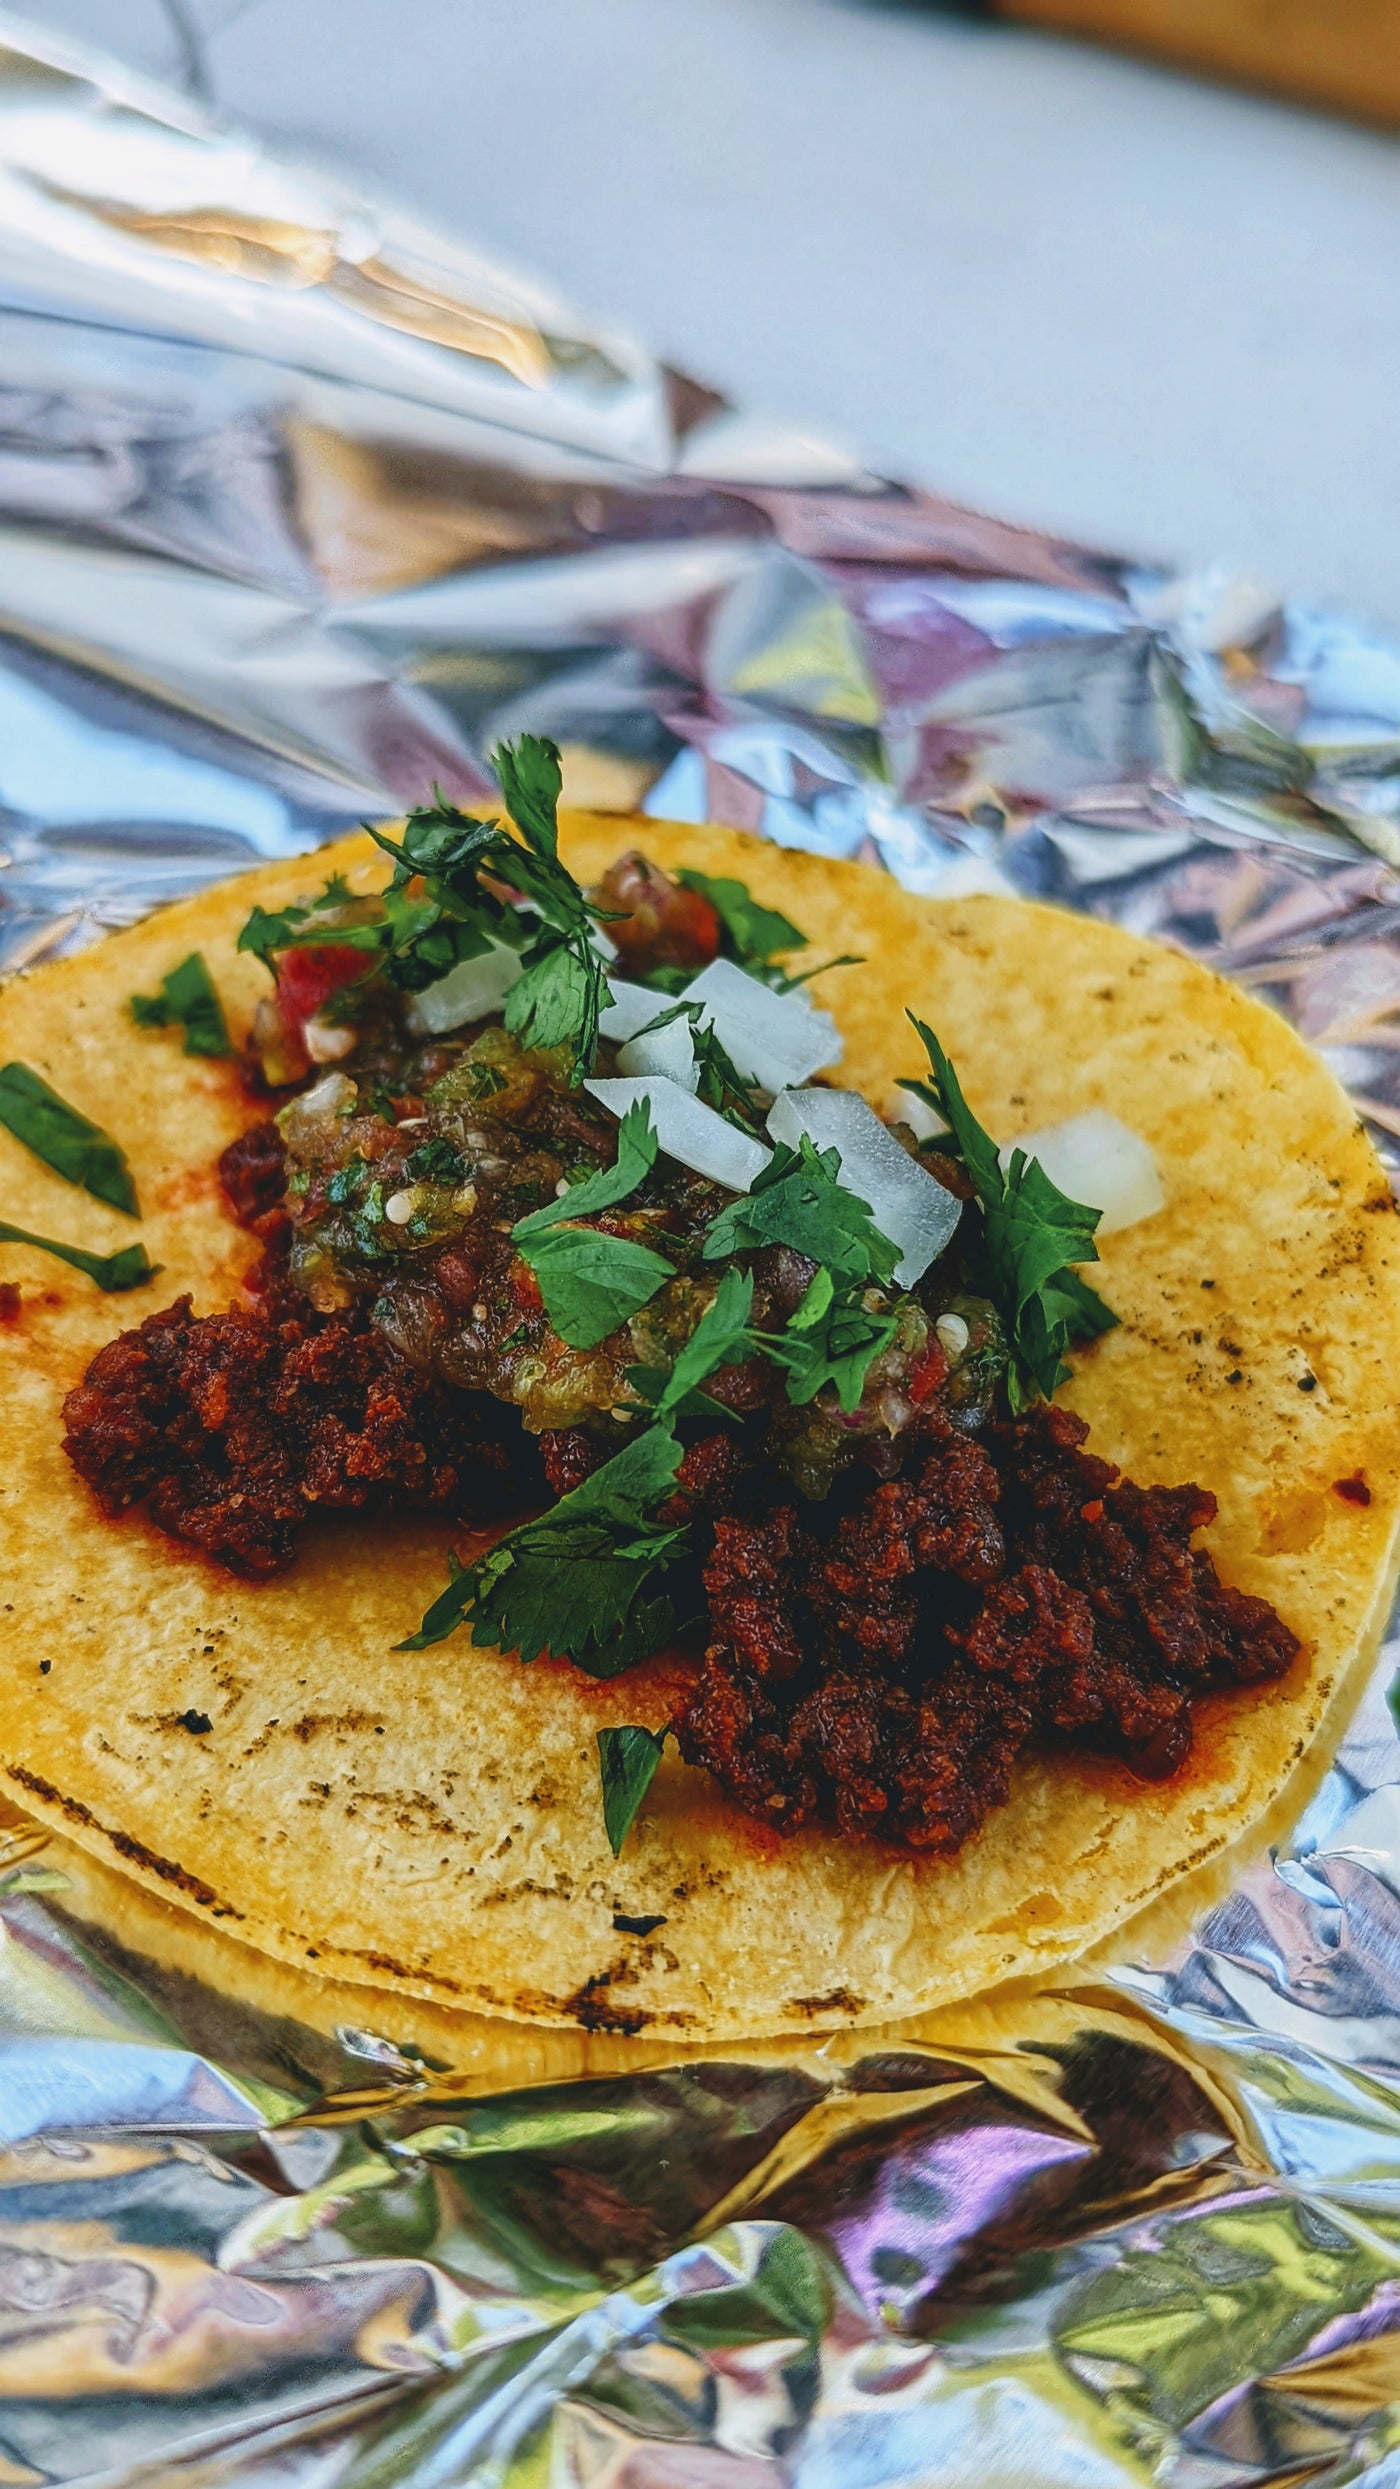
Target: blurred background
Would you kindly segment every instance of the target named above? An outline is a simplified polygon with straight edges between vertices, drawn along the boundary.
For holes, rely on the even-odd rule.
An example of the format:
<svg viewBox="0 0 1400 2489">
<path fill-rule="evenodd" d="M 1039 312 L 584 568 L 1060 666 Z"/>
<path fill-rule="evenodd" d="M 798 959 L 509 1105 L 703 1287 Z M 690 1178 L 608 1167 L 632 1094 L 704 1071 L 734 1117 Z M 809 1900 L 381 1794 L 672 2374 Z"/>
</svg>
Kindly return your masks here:
<svg viewBox="0 0 1400 2489">
<path fill-rule="evenodd" d="M 1094 543 L 1189 565 L 1217 558 L 1267 581 L 1400 630 L 1400 143 L 1384 129 L 1060 34 L 975 14 L 847 0 L 27 0 L 30 20 L 97 41 L 129 63 L 175 80 L 304 155 L 331 160 L 552 281 L 738 399 L 842 440 L 878 469 Z M 1216 44 L 1273 83 L 1327 85 L 1382 116 L 1400 103 L 1399 0 L 1080 0 L 1080 23 L 1126 24 L 1199 55 Z M 1075 0 L 1010 0 L 1035 15 L 1075 14 Z"/>
</svg>

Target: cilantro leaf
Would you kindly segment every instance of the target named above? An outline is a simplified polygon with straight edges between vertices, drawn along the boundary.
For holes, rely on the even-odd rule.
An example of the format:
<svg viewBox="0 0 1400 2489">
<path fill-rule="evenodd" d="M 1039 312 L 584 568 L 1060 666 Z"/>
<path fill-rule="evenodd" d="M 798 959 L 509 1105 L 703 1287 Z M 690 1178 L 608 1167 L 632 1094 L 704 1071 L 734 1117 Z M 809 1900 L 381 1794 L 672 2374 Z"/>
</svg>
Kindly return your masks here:
<svg viewBox="0 0 1400 2489">
<path fill-rule="evenodd" d="M 275 976 L 276 954 L 287 949 L 335 945 L 374 954 L 385 950 L 389 938 L 373 899 L 356 899 L 343 876 L 329 878 L 320 895 L 309 903 L 291 903 L 279 910 L 269 911 L 256 904 L 238 936 L 236 950 L 256 956 Z M 357 917 L 348 922 L 330 922 L 331 916 L 341 914 L 350 907 L 357 909 Z"/>
<path fill-rule="evenodd" d="M 412 1182 L 430 1181 L 457 1184 L 465 1177 L 467 1163 L 456 1147 L 441 1134 L 436 1134 L 414 1148 L 405 1162 L 405 1175 Z M 385 1119 L 394 1121 L 392 1113 Z"/>
<path fill-rule="evenodd" d="M 569 1345 L 583 1350 L 596 1345 L 648 1301 L 674 1272 L 674 1265 L 642 1243 L 568 1223 L 613 1207 L 635 1190 L 655 1162 L 658 1144 L 647 1101 L 638 1101 L 619 1126 L 617 1159 L 613 1166 L 598 1170 L 515 1224 L 511 1237 L 537 1279 L 551 1325 Z"/>
<path fill-rule="evenodd" d="M 808 939 L 788 918 L 756 901 L 745 884 L 735 878 L 710 876 L 695 869 L 681 868 L 675 879 L 710 901 L 721 921 L 721 953 L 779 993 L 791 992 L 831 968 L 864 963 L 860 955 L 844 954 L 792 974 L 779 968 L 775 955 L 808 948 Z M 669 973 L 676 973 L 682 986 L 692 972 L 651 971 L 644 981 L 659 985 Z"/>
<path fill-rule="evenodd" d="M 562 1222 L 592 1215 L 617 1205 L 634 1192 L 655 1163 L 659 1145 L 647 1099 L 641 1099 L 628 1109 L 618 1128 L 616 1161 L 569 1187 L 566 1193 L 519 1220 L 512 1229 L 512 1240 L 522 1248 L 527 1240 Z"/>
<path fill-rule="evenodd" d="M 580 1083 L 595 1059 L 599 1014 L 613 998 L 606 981 L 602 959 L 585 930 L 562 937 L 542 937 L 525 955 L 526 966 L 505 999 L 505 1028 L 532 1049 L 569 1048 L 573 1058 L 573 1084 Z"/>
<path fill-rule="evenodd" d="M 397 1648 L 414 1651 L 441 1640 L 470 1615 L 474 1644 L 515 1651 L 526 1663 L 545 1653 L 564 1658 L 597 1678 L 616 1675 L 663 1645 L 676 1628 L 672 1600 L 651 1594 L 656 1575 L 678 1558 L 689 1534 L 649 1519 L 647 1510 L 671 1493 L 682 1451 L 670 1430 L 656 1425 L 629 1441 L 619 1453 L 548 1512 L 512 1531 L 471 1568 L 453 1563 L 452 1579 L 425 1614 L 420 1629 Z"/>
<path fill-rule="evenodd" d="M 177 1024 L 183 1029 L 183 1051 L 188 1055 L 223 1057 L 233 1052 L 222 1007 L 203 955 L 196 950 L 162 979 L 158 996 L 132 995 L 129 1008 L 138 1026 L 154 1028 Z"/>
<path fill-rule="evenodd" d="M 712 1021 L 703 1018 L 703 1008 L 691 1005 L 692 1043 L 699 1076 L 697 1091 L 698 1098 L 729 1121 L 754 1134 L 762 1131 L 764 1117 L 757 1100 L 758 1083 L 740 1072 L 720 1040 Z"/>
<path fill-rule="evenodd" d="M 584 1351 L 597 1345 L 647 1303 L 675 1272 L 675 1266 L 654 1250 L 638 1242 L 583 1227 L 564 1226 L 547 1229 L 520 1248 L 536 1278 L 550 1323 L 567 1345 Z"/>
<path fill-rule="evenodd" d="M 979 1195 L 992 1284 L 1012 1352 L 1006 1385 L 1014 1413 L 1039 1395 L 1048 1398 L 1065 1377 L 1064 1352 L 1075 1339 L 1099 1336 L 1118 1320 L 1072 1265 L 1098 1259 L 1094 1236 L 1102 1213 L 1064 1196 L 1038 1162 L 1017 1148 L 1003 1171 L 995 1143 L 968 1107 L 955 1071 L 931 1029 L 912 1013 L 908 1014 L 925 1047 L 932 1071 L 932 1084 L 907 1083 L 940 1113 L 949 1127 L 948 1147 L 960 1157 Z"/>
<path fill-rule="evenodd" d="M 775 991 L 785 994 L 796 991 L 819 975 L 840 967 L 865 964 L 865 955 L 841 954 L 820 962 L 799 972 L 789 974 L 771 970 L 765 979 Z"/>
<path fill-rule="evenodd" d="M 1048 1310 L 1058 1319 L 1062 1319 L 1069 1324 L 1072 1338 L 1095 1338 L 1118 1326 L 1118 1318 L 1074 1268 L 1059 1271 L 1043 1292 Z"/>
<path fill-rule="evenodd" d="M 123 1150 L 101 1128 L 75 1109 L 25 1064 L 13 1062 L 0 1067 L 0 1122 L 24 1146 L 67 1181 L 133 1217 L 141 1216 L 134 1184 Z"/>
<path fill-rule="evenodd" d="M 614 1858 L 619 1855 L 661 1761 L 668 1730 L 653 1731 L 641 1726 L 628 1725 L 600 1730 L 597 1734 L 605 1827 Z"/>
<path fill-rule="evenodd" d="M 268 911 L 257 903 L 237 936 L 236 950 L 256 956 L 275 975 L 275 953 L 291 946 L 296 938 L 295 928 L 304 920 L 309 911 L 293 903 L 280 911 Z"/>
<path fill-rule="evenodd" d="M 1103 1213 L 1065 1197 L 1037 1160 L 1016 1148 L 1005 1173 L 1002 1197 L 994 1212 L 997 1252 L 1014 1275 L 1015 1306 L 1018 1313 L 1070 1264 L 1098 1259 L 1094 1234 Z"/>
<path fill-rule="evenodd" d="M 835 1149 L 819 1152 L 804 1133 L 798 1152 L 780 1144 L 748 1193 L 727 1206 L 708 1229 L 703 1250 L 708 1260 L 782 1243 L 836 1275 L 864 1283 L 890 1280 L 900 1258 L 899 1248 L 877 1230 L 868 1205 L 839 1181 L 840 1155 Z"/>
<path fill-rule="evenodd" d="M 760 1344 L 766 1355 L 786 1368 L 788 1398 L 796 1405 L 807 1405 L 827 1385 L 834 1387 L 840 1409 L 849 1416 L 858 1408 L 871 1365 L 895 1337 L 900 1324 L 895 1316 L 866 1309 L 862 1285 L 848 1281 L 838 1285 L 828 1269 L 819 1269 L 783 1333 L 761 1335 Z"/>
<path fill-rule="evenodd" d="M 676 875 L 678 882 L 707 899 L 719 916 L 723 930 L 722 951 L 748 970 L 767 969 L 775 954 L 807 948 L 807 937 L 788 918 L 756 901 L 744 883 L 736 878 L 711 876 L 695 869 L 681 868 Z"/>
<path fill-rule="evenodd" d="M 693 1057 L 697 1072 L 696 1094 L 701 1102 L 752 1135 L 763 1131 L 763 1112 L 758 1103 L 758 1082 L 740 1072 L 722 1043 L 704 1004 L 680 999 L 663 1009 L 637 1033 L 638 1037 L 650 1035 L 684 1018 L 689 1023 Z"/>
<path fill-rule="evenodd" d="M 25 1244 L 52 1255 L 84 1273 L 105 1293 L 125 1292 L 146 1284 L 156 1276 L 160 1267 L 150 1262 L 144 1244 L 135 1243 L 103 1257 L 80 1248 L 36 1235 L 5 1222 L 0 1222 L 0 1242 Z"/>
<path fill-rule="evenodd" d="M 933 1084 L 902 1080 L 899 1085 L 911 1090 L 940 1115 L 949 1129 L 951 1152 L 960 1157 L 984 1205 L 1001 1197 L 1002 1177 L 997 1146 L 968 1106 L 955 1070 L 930 1028 L 911 1012 L 907 1014 L 927 1051 L 933 1073 Z"/>
<path fill-rule="evenodd" d="M 666 1375 L 659 1369 L 638 1366 L 629 1369 L 628 1381 L 651 1402 L 657 1419 L 665 1424 L 680 1416 L 698 1414 L 730 1418 L 733 1413 L 697 1387 L 722 1366 L 743 1361 L 753 1353 L 754 1340 L 749 1328 L 753 1295 L 752 1274 L 731 1268 L 722 1276 L 714 1298 Z"/>
<path fill-rule="evenodd" d="M 534 850 L 552 859 L 557 857 L 557 808 L 562 786 L 561 757 L 557 746 L 548 739 L 524 734 L 516 744 L 503 743 L 492 754 L 492 764 L 512 819 Z"/>
</svg>

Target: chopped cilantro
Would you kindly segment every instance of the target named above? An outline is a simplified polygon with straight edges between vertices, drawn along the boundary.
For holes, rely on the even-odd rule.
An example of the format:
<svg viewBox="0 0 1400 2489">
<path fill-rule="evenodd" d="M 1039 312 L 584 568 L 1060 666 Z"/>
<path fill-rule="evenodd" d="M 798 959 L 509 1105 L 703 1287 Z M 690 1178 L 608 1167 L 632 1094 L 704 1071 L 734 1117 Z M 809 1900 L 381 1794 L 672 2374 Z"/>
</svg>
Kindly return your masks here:
<svg viewBox="0 0 1400 2489">
<path fill-rule="evenodd" d="M 819 962 L 797 973 L 783 974 L 775 971 L 770 974 L 767 980 L 778 993 L 788 993 L 796 991 L 819 975 L 844 966 L 865 964 L 865 955 L 842 954 Z"/>
<path fill-rule="evenodd" d="M 778 992 L 791 992 L 830 968 L 863 963 L 858 955 L 845 955 L 818 963 L 793 975 L 778 967 L 776 955 L 808 948 L 807 938 L 788 918 L 756 901 L 745 884 L 735 878 L 710 876 L 693 869 L 681 869 L 675 878 L 707 899 L 722 921 L 721 953 Z M 645 981 L 659 984 L 661 976 L 655 972 Z"/>
<path fill-rule="evenodd" d="M 89 1276 L 104 1293 L 125 1292 L 148 1283 L 161 1267 L 150 1262 L 144 1244 L 135 1243 L 104 1257 L 77 1247 L 42 1237 L 5 1222 L 0 1222 L 0 1243 L 16 1243 L 30 1246 L 56 1257 Z"/>
<path fill-rule="evenodd" d="M 256 904 L 238 936 L 237 950 L 255 955 L 275 975 L 276 954 L 287 949 L 334 945 L 376 953 L 383 951 L 389 938 L 384 923 L 369 913 L 375 903 L 355 898 L 343 876 L 329 878 L 320 895 L 309 903 L 292 903 L 281 910 L 268 911 Z M 359 921 L 333 922 L 328 919 L 352 906 L 359 910 Z"/>
<path fill-rule="evenodd" d="M 611 996 L 604 974 L 603 960 L 586 933 L 541 937 L 525 954 L 525 967 L 505 998 L 504 1025 L 528 1047 L 541 1050 L 569 1048 L 585 1071 L 591 1065 L 600 1013 Z"/>
<path fill-rule="evenodd" d="M 0 1121 L 20 1142 L 63 1178 L 104 1202 L 136 1218 L 140 1214 L 136 1191 L 124 1153 L 99 1127 L 71 1106 L 38 1075 L 22 1063 L 12 1062 L 0 1068 Z"/>
<path fill-rule="evenodd" d="M 780 1144 L 748 1193 L 727 1206 L 709 1228 L 703 1250 L 708 1260 L 776 1244 L 785 1244 L 836 1276 L 863 1283 L 889 1281 L 899 1260 L 899 1249 L 876 1228 L 869 1207 L 839 1181 L 840 1154 L 834 1149 L 819 1152 L 804 1133 L 798 1152 Z"/>
<path fill-rule="evenodd" d="M 751 1134 L 762 1131 L 763 1111 L 757 1103 L 758 1083 L 740 1072 L 721 1042 L 703 1004 L 680 999 L 661 1011 L 636 1034 L 641 1037 L 663 1029 L 683 1018 L 689 1021 L 693 1055 L 698 1076 L 696 1093 L 702 1103 Z"/>
<path fill-rule="evenodd" d="M 619 1855 L 660 1764 L 668 1730 L 653 1731 L 641 1726 L 628 1725 L 600 1730 L 597 1734 L 605 1827 L 614 1858 Z"/>
<path fill-rule="evenodd" d="M 761 972 L 769 968 L 776 954 L 807 948 L 807 937 L 787 917 L 755 900 L 745 884 L 736 878 L 711 876 L 692 868 L 682 868 L 675 879 L 710 902 L 720 919 L 722 930 L 722 952 L 747 970 Z"/>
<path fill-rule="evenodd" d="M 561 1226 L 546 1230 L 521 1248 L 539 1286 L 547 1316 L 555 1331 L 570 1346 L 582 1350 L 594 1347 L 645 1305 L 675 1272 L 675 1265 L 645 1245 L 585 1227 Z"/>
<path fill-rule="evenodd" d="M 551 858 L 557 857 L 557 808 L 563 783 L 559 751 L 551 741 L 524 734 L 517 744 L 503 743 L 493 753 L 493 767 L 511 816 L 534 850 Z"/>
<path fill-rule="evenodd" d="M 329 1203 L 335 1206 L 342 1206 L 355 1200 L 369 1175 L 369 1162 L 356 1153 L 335 1169 L 327 1180 L 326 1197 Z"/>
<path fill-rule="evenodd" d="M 178 1025 L 183 1029 L 183 1051 L 188 1055 L 223 1057 L 233 1052 L 221 1004 L 203 955 L 196 950 L 162 979 L 159 995 L 132 995 L 130 1002 L 131 1015 L 139 1026 L 153 1028 Z"/>
<path fill-rule="evenodd" d="M 858 1408 L 871 1365 L 895 1337 L 900 1324 L 895 1316 L 866 1309 L 862 1284 L 845 1281 L 838 1284 L 829 1269 L 819 1269 L 783 1333 L 761 1337 L 762 1352 L 785 1367 L 788 1399 L 799 1406 L 811 1402 L 824 1387 L 833 1386 L 840 1409 L 849 1416 Z"/>
<path fill-rule="evenodd" d="M 1017 1148 L 1004 1172 L 993 1140 L 969 1109 L 956 1074 L 931 1029 L 910 1012 L 909 1016 L 926 1049 L 933 1082 L 902 1082 L 937 1110 L 949 1127 L 949 1139 L 939 1145 L 960 1157 L 980 1199 L 992 1286 L 1011 1349 L 1007 1382 L 1013 1412 L 1040 1396 L 1049 1398 L 1067 1374 L 1063 1353 L 1074 1340 L 1097 1336 L 1116 1325 L 1117 1318 L 1072 1266 L 1098 1259 L 1094 1235 L 1102 1213 L 1065 1196 L 1036 1161 Z"/>
<path fill-rule="evenodd" d="M 511 1237 L 522 1250 L 528 1240 L 562 1222 L 596 1214 L 617 1205 L 633 1193 L 654 1165 L 659 1145 L 648 1103 L 644 1098 L 628 1109 L 618 1128 L 616 1159 L 611 1166 L 594 1171 L 542 1207 L 515 1223 Z"/>
<path fill-rule="evenodd" d="M 655 1591 L 655 1578 L 680 1555 L 688 1534 L 650 1519 L 648 1511 L 671 1492 L 682 1455 L 680 1445 L 666 1427 L 654 1426 L 629 1441 L 619 1453 L 548 1512 L 512 1532 L 469 1569 L 452 1560 L 452 1579 L 401 1649 L 418 1650 L 443 1639 L 470 1616 L 474 1644 L 515 1651 L 527 1663 L 541 1655 L 564 1656 L 591 1675 L 610 1678 L 664 1645 L 676 1628 L 673 1602 Z"/>
<path fill-rule="evenodd" d="M 405 1174 L 412 1182 L 433 1181 L 457 1184 L 465 1174 L 465 1162 L 456 1148 L 443 1135 L 435 1135 L 414 1148 L 405 1163 Z"/>
<path fill-rule="evenodd" d="M 699 1075 L 697 1094 L 700 1100 L 729 1121 L 752 1133 L 762 1131 L 763 1111 L 756 1102 L 759 1084 L 741 1073 L 722 1044 L 712 1022 L 703 1019 L 691 1005 L 693 1050 Z"/>
<path fill-rule="evenodd" d="M 596 1171 L 518 1222 L 511 1237 L 537 1279 L 550 1323 L 568 1345 L 584 1350 L 596 1345 L 648 1301 L 674 1272 L 674 1265 L 643 1244 L 569 1223 L 615 1206 L 635 1190 L 654 1164 L 658 1145 L 647 1102 L 641 1100 L 628 1111 L 619 1128 L 616 1164 Z"/>
<path fill-rule="evenodd" d="M 731 1416 L 732 1412 L 697 1387 L 722 1366 L 746 1360 L 753 1352 L 754 1340 L 749 1328 L 753 1295 L 753 1275 L 733 1269 L 724 1272 L 713 1300 L 667 1373 L 662 1369 L 639 1366 L 629 1369 L 628 1381 L 651 1404 L 658 1420 L 667 1424 L 684 1415 Z"/>
</svg>

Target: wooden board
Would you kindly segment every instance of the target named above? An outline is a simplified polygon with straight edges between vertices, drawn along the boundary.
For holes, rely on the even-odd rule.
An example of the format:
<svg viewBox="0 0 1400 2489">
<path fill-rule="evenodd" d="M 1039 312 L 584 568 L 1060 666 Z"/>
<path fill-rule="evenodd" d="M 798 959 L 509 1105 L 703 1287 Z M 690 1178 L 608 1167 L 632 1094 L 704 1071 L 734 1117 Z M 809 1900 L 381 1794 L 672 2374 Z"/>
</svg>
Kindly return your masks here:
<svg viewBox="0 0 1400 2489">
<path fill-rule="evenodd" d="M 1333 106 L 1379 121 L 1400 122 L 1400 7 L 1395 0 L 997 0 L 995 14 L 1151 50 L 1178 62 Z"/>
</svg>

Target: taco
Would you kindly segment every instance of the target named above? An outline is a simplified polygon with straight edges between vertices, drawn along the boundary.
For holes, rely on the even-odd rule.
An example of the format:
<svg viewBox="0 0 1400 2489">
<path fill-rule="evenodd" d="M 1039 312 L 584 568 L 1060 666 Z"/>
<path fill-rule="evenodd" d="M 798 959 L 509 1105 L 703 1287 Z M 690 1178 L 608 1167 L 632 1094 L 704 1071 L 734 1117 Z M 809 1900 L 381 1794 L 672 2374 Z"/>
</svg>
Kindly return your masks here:
<svg viewBox="0 0 1400 2489">
<path fill-rule="evenodd" d="M 1276 1015 L 1187 959 L 1117 928 L 999 895 L 928 901 L 863 866 L 776 850 L 733 831 L 565 814 L 549 746 L 502 756 L 515 831 L 438 806 L 328 852 L 262 868 L 17 980 L 0 997 L 0 1163 L 5 1167 L 0 1788 L 81 1851 L 239 1944 L 330 1981 L 479 2016 L 702 2041 L 888 2021 L 1070 1959 L 1245 1830 L 1342 1715 L 1379 1643 L 1395 1578 L 1400 1507 L 1392 1380 L 1400 1353 L 1400 1259 L 1385 1173 L 1334 1078 Z"/>
</svg>

